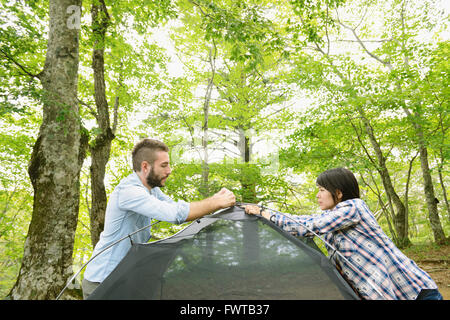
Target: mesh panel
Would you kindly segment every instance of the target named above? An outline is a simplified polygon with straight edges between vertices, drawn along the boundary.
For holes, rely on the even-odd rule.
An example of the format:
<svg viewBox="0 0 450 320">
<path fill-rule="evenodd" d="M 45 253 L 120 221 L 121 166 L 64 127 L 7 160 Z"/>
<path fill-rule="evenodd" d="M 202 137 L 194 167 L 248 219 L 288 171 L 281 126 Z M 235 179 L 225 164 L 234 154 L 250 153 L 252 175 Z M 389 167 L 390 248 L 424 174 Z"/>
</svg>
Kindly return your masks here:
<svg viewBox="0 0 450 320">
<path fill-rule="evenodd" d="M 354 299 L 355 295 L 321 252 L 317 251 L 300 241 L 288 235 L 262 219 L 251 219 L 242 212 L 242 219 L 215 219 L 211 219 L 203 226 L 194 222 L 183 232 L 169 239 L 150 244 L 134 245 L 128 254 L 113 272 L 97 289 L 89 298 L 94 299 L 190 299 L 194 300 L 213 299 L 243 299 L 247 300 L 280 299 Z"/>
<path fill-rule="evenodd" d="M 220 220 L 202 230 L 197 236 L 190 240 L 186 240 L 180 247 L 176 257 L 164 274 L 160 299 L 185 299 L 188 291 L 190 299 L 335 299 L 344 298 L 335 284 L 330 280 L 328 276 L 306 252 L 267 225 L 253 221 L 240 221 Z"/>
</svg>

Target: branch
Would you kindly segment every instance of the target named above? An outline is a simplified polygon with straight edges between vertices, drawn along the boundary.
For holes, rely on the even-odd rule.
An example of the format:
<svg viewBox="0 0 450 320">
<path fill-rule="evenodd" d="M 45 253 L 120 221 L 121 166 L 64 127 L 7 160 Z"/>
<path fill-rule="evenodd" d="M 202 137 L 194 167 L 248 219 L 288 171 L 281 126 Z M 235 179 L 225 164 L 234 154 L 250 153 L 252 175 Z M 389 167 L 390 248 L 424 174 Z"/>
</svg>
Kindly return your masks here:
<svg viewBox="0 0 450 320">
<path fill-rule="evenodd" d="M 213 134 L 217 136 L 216 137 L 222 138 L 222 142 L 226 141 L 229 137 L 228 132 L 224 133 L 216 132 L 212 129 L 208 129 L 210 130 L 208 132 Z M 224 138 L 226 139 L 223 139 Z"/>
<path fill-rule="evenodd" d="M 361 40 L 356 32 L 356 29 L 360 25 L 361 21 L 355 29 L 349 26 L 348 26 L 341 22 L 337 9 L 336 10 L 337 22 L 343 27 L 351 31 L 357 41 L 363 49 L 368 55 L 376 60 L 386 66 L 390 69 L 392 70 L 392 65 L 387 61 L 385 61 L 368 50 L 362 40 Z"/>
<path fill-rule="evenodd" d="M 378 167 L 365 146 L 365 145 L 361 139 L 360 135 L 356 127 L 352 121 L 351 122 L 351 118 L 349 115 L 349 121 L 355 132 L 357 136 L 358 141 L 366 154 L 369 160 L 374 164 L 377 171 L 379 171 Z"/>
<path fill-rule="evenodd" d="M 0 47 L 0 52 L 4 55 L 6 59 L 10 61 L 20 68 L 25 74 L 33 78 L 41 79 L 40 78 L 43 72 L 37 73 L 39 74 L 34 74 L 28 71 L 23 65 L 18 62 L 11 56 L 7 53 L 1 48 Z"/>
<path fill-rule="evenodd" d="M 226 154 L 229 153 L 233 154 L 238 157 L 242 156 L 241 155 L 240 153 L 233 150 L 231 150 L 228 148 L 224 146 L 221 146 L 223 147 L 215 148 L 216 150 L 220 150 L 226 153 Z"/>
<path fill-rule="evenodd" d="M 260 122 L 269 118 L 274 115 L 283 111 L 286 109 L 287 109 L 287 107 L 283 107 L 279 109 L 278 109 L 264 117 L 259 119 Z M 284 95 L 284 93 L 283 93 L 280 97 Z"/>
<path fill-rule="evenodd" d="M 310 49 L 316 50 L 323 54 L 324 56 L 329 57 L 329 54 L 324 52 L 319 46 L 317 42 L 315 40 L 314 43 L 316 47 L 317 48 L 312 48 Z M 305 25 L 305 23 L 302 16 L 300 14 L 299 16 L 300 20 L 303 25 Z"/>
<path fill-rule="evenodd" d="M 112 133 L 115 134 L 117 128 L 118 122 L 118 115 L 119 99 L 119 95 L 118 93 L 115 97 L 114 109 L 113 114 L 113 122 Z M 122 72 L 123 62 L 121 61 L 120 65 L 121 69 L 119 74 L 119 78 L 117 87 L 117 91 L 120 92 L 120 90 L 119 90 L 123 85 L 123 76 Z"/>
<path fill-rule="evenodd" d="M 196 146 L 194 142 L 195 137 L 194 136 L 194 131 L 193 127 L 189 124 L 185 116 L 183 115 L 181 115 L 181 118 L 185 124 L 188 128 L 191 137 L 192 143 L 192 148 L 197 152 L 200 159 L 202 159 L 202 156 L 199 150 Z"/>
<path fill-rule="evenodd" d="M 212 19 L 215 17 L 213 17 L 204 11 L 203 10 L 201 6 L 197 2 L 190 0 L 189 1 L 190 3 L 197 7 L 204 16 Z"/>
<path fill-rule="evenodd" d="M 91 114 L 98 120 L 98 116 L 95 110 L 87 103 L 78 98 L 77 97 L 78 102 L 82 105 L 88 108 Z"/>
<path fill-rule="evenodd" d="M 328 20 L 325 24 L 325 29 L 327 41 L 327 55 L 329 55 L 330 49 L 330 41 L 328 31 Z M 329 16 L 329 11 L 328 2 L 326 4 L 326 13 L 327 21 Z"/>
<path fill-rule="evenodd" d="M 366 6 L 365 9 L 365 11 L 356 27 L 355 26 L 355 30 L 359 28 L 359 27 L 363 21 L 366 15 L 368 10 L 368 6 Z"/>
<path fill-rule="evenodd" d="M 377 42 L 387 42 L 395 40 L 391 38 L 389 39 L 377 39 L 379 40 L 373 39 L 366 39 L 364 40 L 362 39 L 359 40 L 364 43 Z M 355 42 L 359 43 L 359 41 L 350 39 L 338 39 L 333 41 L 334 42 Z"/>
<path fill-rule="evenodd" d="M 401 7 L 401 13 L 400 11 L 402 30 L 402 44 L 401 42 L 402 49 L 404 56 L 404 62 L 406 67 L 409 68 L 409 61 L 408 57 L 406 53 L 405 42 L 405 23 L 404 19 L 405 7 L 406 1 L 403 1 Z"/>
</svg>

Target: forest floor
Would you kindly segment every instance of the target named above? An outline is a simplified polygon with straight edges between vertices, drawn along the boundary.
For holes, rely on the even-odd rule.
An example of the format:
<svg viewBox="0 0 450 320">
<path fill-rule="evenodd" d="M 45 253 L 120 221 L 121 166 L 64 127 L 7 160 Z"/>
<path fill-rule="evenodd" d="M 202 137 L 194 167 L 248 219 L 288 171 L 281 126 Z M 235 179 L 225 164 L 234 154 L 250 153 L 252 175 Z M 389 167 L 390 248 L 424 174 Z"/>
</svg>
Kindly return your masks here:
<svg viewBox="0 0 450 320">
<path fill-rule="evenodd" d="M 417 265 L 429 274 L 436 283 L 440 292 L 445 300 L 450 300 L 450 245 L 444 245 L 440 246 L 428 244 L 423 244 L 425 245 L 418 244 L 402 250 L 404 254 L 416 262 Z"/>
</svg>

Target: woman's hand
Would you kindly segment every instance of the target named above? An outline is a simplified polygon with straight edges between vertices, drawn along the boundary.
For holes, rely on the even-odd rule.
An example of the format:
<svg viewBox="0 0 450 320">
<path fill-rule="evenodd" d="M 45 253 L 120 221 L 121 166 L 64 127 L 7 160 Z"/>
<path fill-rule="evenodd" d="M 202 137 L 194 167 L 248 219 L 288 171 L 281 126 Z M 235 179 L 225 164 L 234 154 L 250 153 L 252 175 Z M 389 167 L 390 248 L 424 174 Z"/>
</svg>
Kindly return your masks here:
<svg viewBox="0 0 450 320">
<path fill-rule="evenodd" d="M 249 214 L 258 215 L 260 214 L 260 207 L 255 205 L 246 205 L 245 208 L 245 213 Z"/>
<path fill-rule="evenodd" d="M 246 205 L 245 207 L 245 211 L 247 214 L 260 215 L 269 220 L 271 216 L 271 215 L 268 211 L 264 210 L 261 211 L 261 209 L 259 206 L 253 205 Z"/>
</svg>

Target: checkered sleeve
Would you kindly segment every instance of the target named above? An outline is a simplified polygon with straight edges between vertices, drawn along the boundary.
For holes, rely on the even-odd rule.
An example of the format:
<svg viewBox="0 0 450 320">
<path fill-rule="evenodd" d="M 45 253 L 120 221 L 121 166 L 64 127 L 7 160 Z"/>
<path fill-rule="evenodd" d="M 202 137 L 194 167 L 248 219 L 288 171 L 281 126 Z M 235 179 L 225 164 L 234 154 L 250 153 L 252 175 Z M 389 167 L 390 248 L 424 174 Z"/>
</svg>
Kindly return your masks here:
<svg viewBox="0 0 450 320">
<path fill-rule="evenodd" d="M 360 220 L 360 215 L 356 205 L 352 200 L 340 203 L 332 210 L 326 211 L 322 214 L 304 215 L 293 215 L 282 213 L 272 210 L 270 214 L 275 216 L 272 219 L 275 223 L 288 232 L 296 236 L 311 236 L 315 235 L 311 231 L 318 234 L 323 234 L 343 229 L 358 223 Z"/>
<path fill-rule="evenodd" d="M 306 216 L 294 215 L 282 213 L 271 209 L 267 209 L 271 215 L 271 220 L 277 225 L 294 236 L 303 237 L 314 236 L 309 230 L 303 226 L 308 223 L 312 220 L 312 216 Z"/>
</svg>

